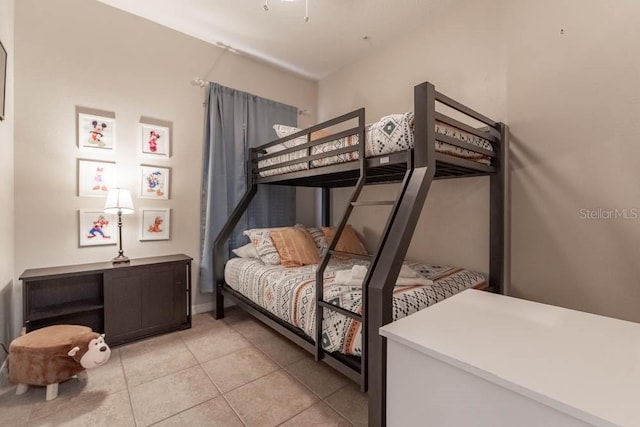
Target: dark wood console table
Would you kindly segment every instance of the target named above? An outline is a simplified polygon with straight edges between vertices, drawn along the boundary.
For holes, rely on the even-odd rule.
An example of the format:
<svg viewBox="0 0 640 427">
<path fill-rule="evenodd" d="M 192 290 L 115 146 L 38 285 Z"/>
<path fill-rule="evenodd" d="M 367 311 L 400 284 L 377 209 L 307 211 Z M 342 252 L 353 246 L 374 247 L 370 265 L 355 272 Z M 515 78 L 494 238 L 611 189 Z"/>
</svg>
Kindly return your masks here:
<svg viewBox="0 0 640 427">
<path fill-rule="evenodd" d="M 20 278 L 23 282 L 23 318 L 27 332 L 47 326 L 58 324 L 77 324 L 89 326 L 96 332 L 104 332 L 108 343 L 114 346 L 146 337 L 191 327 L 191 257 L 183 254 L 134 259 L 127 265 L 114 267 L 110 262 L 96 263 L 26 270 Z"/>
</svg>

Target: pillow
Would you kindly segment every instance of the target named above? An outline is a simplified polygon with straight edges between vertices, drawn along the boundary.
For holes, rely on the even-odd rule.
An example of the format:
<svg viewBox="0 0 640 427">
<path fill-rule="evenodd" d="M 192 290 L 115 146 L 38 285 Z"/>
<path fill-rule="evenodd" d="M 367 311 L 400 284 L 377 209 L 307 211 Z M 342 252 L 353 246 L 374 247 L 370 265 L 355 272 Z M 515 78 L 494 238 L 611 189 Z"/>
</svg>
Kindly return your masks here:
<svg viewBox="0 0 640 427">
<path fill-rule="evenodd" d="M 307 226 L 301 224 L 297 224 L 294 226 L 305 229 L 311 236 L 320 255 L 324 253 L 328 247 L 327 241 L 323 232 L 321 228 L 317 227 L 313 227 Z"/>
<path fill-rule="evenodd" d="M 266 148 L 265 151 L 269 154 L 289 148 L 307 143 L 307 139 L 304 135 L 300 137 L 296 138 L 274 146 Z M 275 124 L 273 127 L 277 134 L 278 138 L 282 138 L 292 134 L 301 130 L 301 129 L 295 127 L 278 124 Z"/>
<path fill-rule="evenodd" d="M 319 260 L 318 252 L 315 244 L 309 233 L 304 228 L 296 227 L 288 227 L 271 231 L 271 238 L 279 254 L 281 265 L 285 267 L 294 267 L 306 265 L 317 264 Z"/>
<path fill-rule="evenodd" d="M 233 253 L 237 256 L 241 258 L 259 258 L 259 256 L 256 250 L 254 245 L 251 242 L 243 246 L 232 250 Z"/>
<path fill-rule="evenodd" d="M 272 126 L 278 137 L 278 138 L 282 138 L 292 134 L 293 133 L 300 131 L 301 129 L 296 127 L 279 124 L 276 124 Z"/>
<path fill-rule="evenodd" d="M 356 231 L 352 227 L 351 225 L 347 224 L 344 229 L 336 246 L 335 250 L 349 253 L 366 255 L 367 252 Z M 333 238 L 336 229 L 332 227 L 322 227 L 322 230 L 328 243 L 330 243 Z"/>
<path fill-rule="evenodd" d="M 276 265 L 280 264 L 280 258 L 278 252 L 271 239 L 270 235 L 271 231 L 276 230 L 276 228 L 265 228 L 261 229 L 252 229 L 244 231 L 243 234 L 249 237 L 260 259 L 266 264 Z"/>
<path fill-rule="evenodd" d="M 279 124 L 275 124 L 273 127 L 279 139 L 290 135 L 297 132 L 301 131 L 302 129 L 295 127 L 284 125 Z M 311 133 L 311 141 L 312 141 L 331 135 L 331 133 L 325 130 L 319 130 Z M 302 144 L 307 142 L 306 136 L 302 136 L 290 141 L 286 141 L 285 145 L 294 141 L 298 141 L 302 140 L 302 142 L 298 142 L 290 145 L 290 146 L 294 146 Z M 272 147 L 271 147 L 266 150 L 268 151 Z M 273 147 L 277 147 L 279 144 Z"/>
</svg>

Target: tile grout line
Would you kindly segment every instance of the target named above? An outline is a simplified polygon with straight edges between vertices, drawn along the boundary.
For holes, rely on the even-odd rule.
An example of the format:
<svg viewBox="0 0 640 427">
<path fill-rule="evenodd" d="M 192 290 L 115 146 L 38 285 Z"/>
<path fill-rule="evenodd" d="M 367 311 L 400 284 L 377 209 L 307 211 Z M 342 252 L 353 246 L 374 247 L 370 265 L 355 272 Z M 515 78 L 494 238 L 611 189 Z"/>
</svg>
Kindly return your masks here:
<svg viewBox="0 0 640 427">
<path fill-rule="evenodd" d="M 197 361 L 200 367 L 216 389 L 219 391 L 219 395 L 207 401 L 215 399 L 221 396 L 225 402 L 244 426 L 246 427 L 246 423 L 244 421 L 240 416 L 235 409 L 230 403 L 222 391 L 211 377 L 209 373 L 202 364 L 207 363 L 211 361 L 211 360 L 215 360 L 223 356 L 218 357 L 205 362 L 201 362 L 193 353 L 182 336 L 180 336 L 188 350 Z M 236 351 L 228 354 L 235 354 L 244 349 L 240 349 Z"/>
<path fill-rule="evenodd" d="M 120 360 L 120 364 L 125 382 L 126 389 L 130 406 L 134 421 L 136 427 L 140 427 L 136 416 L 135 408 L 133 404 L 132 397 L 129 384 L 129 380 L 125 370 L 124 365 L 121 349 L 118 349 L 119 356 Z"/>
<path fill-rule="evenodd" d="M 172 375 L 182 372 L 197 366 L 199 367 L 208 375 L 206 371 L 202 365 L 193 353 L 186 343 L 183 337 L 178 333 L 178 337 L 187 350 L 189 352 L 196 362 L 194 365 L 181 369 L 139 384 L 133 386 L 134 388 L 157 380 Z M 203 401 L 174 413 L 166 417 L 149 424 L 149 426 L 155 425 L 163 421 L 171 418 L 179 414 L 187 411 L 212 400 L 223 394 L 220 391 L 214 382 L 209 378 L 213 386 L 215 387 L 219 394 L 209 399 Z M 136 420 L 136 426 L 138 426 L 137 419 Z M 125 379 L 128 383 L 125 373 Z M 129 392 L 130 399 L 131 401 L 131 395 Z M 135 420 L 135 413 L 134 418 Z"/>
<path fill-rule="evenodd" d="M 280 365 L 277 361 L 255 345 L 254 341 L 225 321 L 225 324 L 231 328 L 248 342 L 250 343 L 251 347 L 273 362 L 277 369 L 274 370 L 252 380 L 238 386 L 223 393 L 217 386 L 203 365 L 202 368 L 212 382 L 220 391 L 222 397 L 245 427 L 246 423 L 228 399 L 226 394 L 252 383 L 253 383 L 275 372 L 281 371 L 286 375 L 300 382 L 298 379 L 285 370 L 285 366 Z M 313 395 L 319 399 L 308 407 L 301 410 L 300 412 L 296 413 L 289 418 L 278 424 L 278 426 L 310 408 L 316 404 L 322 402 L 322 398 L 309 389 Z M 224 356 L 232 355 L 238 353 L 239 351 L 246 350 L 246 349 L 240 349 Z M 308 389 L 302 382 L 301 384 Z M 219 359 L 219 357 L 211 360 Z M 292 362 L 290 365 L 297 362 Z"/>
<path fill-rule="evenodd" d="M 222 391 L 217 385 L 203 365 L 203 363 L 207 363 L 210 361 L 202 362 L 198 361 L 202 369 L 214 386 L 219 391 L 220 395 L 229 407 L 240 421 L 242 425 L 246 427 L 247 425 L 240 415 L 229 401 L 225 395 Z M 185 345 L 191 353 L 191 350 L 183 339 Z M 240 349 L 235 352 L 229 354 L 235 354 L 244 349 Z M 221 356 L 219 357 L 210 360 L 215 360 L 219 358 L 225 356 Z M 249 343 L 253 346 L 253 343 Z M 226 325 L 231 327 L 228 324 Z M 194 357 L 195 359 L 195 354 Z"/>
<path fill-rule="evenodd" d="M 228 400 L 224 393 L 222 392 L 215 382 L 211 377 L 207 370 L 202 366 L 201 366 L 203 370 L 210 380 L 218 390 L 220 393 L 220 395 L 229 407 L 240 421 L 242 425 L 246 427 L 247 425 L 240 415 L 230 402 Z M 236 353 L 231 353 L 234 354 Z"/>
<path fill-rule="evenodd" d="M 276 363 L 283 372 L 294 379 L 301 384 L 315 396 L 319 399 L 316 403 L 287 419 L 283 423 L 298 415 L 313 406 L 320 402 L 324 403 L 349 424 L 354 425 L 349 418 L 326 400 L 327 399 L 345 388 L 349 386 L 349 382 L 323 398 L 308 386 L 295 376 L 287 371 L 286 368 L 304 359 L 301 359 L 285 365 L 280 365 L 275 359 L 258 347 L 256 346 L 254 342 L 250 340 L 239 331 L 229 325 L 252 344 L 252 346 L 264 354 L 275 363 Z M 235 390 L 245 385 L 253 382 L 270 374 L 266 374 L 247 383 L 232 389 Z M 345 377 L 348 381 L 353 382 L 349 379 Z M 281 335 L 276 335 L 274 336 L 278 337 Z M 231 389 L 227 392 L 233 391 Z"/>
<path fill-rule="evenodd" d="M 251 345 L 205 361 L 200 361 L 195 355 L 187 343 L 187 339 L 182 334 L 178 333 L 179 338 L 188 351 L 196 362 L 196 364 L 133 386 L 133 388 L 186 370 L 194 367 L 199 366 L 203 371 L 229 407 L 244 426 L 248 425 L 243 419 L 228 399 L 226 394 L 259 380 L 278 371 L 293 379 L 311 393 L 317 400 L 310 406 L 301 410 L 279 424 L 280 425 L 299 415 L 303 412 L 320 403 L 324 403 L 342 419 L 350 425 L 354 425 L 348 418 L 326 400 L 330 397 L 349 386 L 348 383 L 323 398 L 317 393 L 286 369 L 304 359 L 304 356 L 300 359 L 284 365 L 279 364 L 275 359 L 260 348 L 256 346 L 255 342 L 228 323 L 222 319 L 225 325 L 240 336 Z M 274 370 L 235 387 L 223 393 L 207 371 L 203 365 L 226 356 L 231 356 L 250 347 L 264 355 L 267 359 L 272 361 L 276 368 Z M 214 397 L 182 410 L 160 420 L 156 421 L 151 425 L 156 424 L 180 414 L 209 401 L 216 399 L 218 396 Z M 129 388 L 129 382 L 125 373 L 125 379 L 127 383 L 127 387 L 136 425 L 139 425 L 135 416 Z M 123 364 L 122 354 L 121 352 L 121 364 Z M 274 333 L 273 337 L 280 337 Z"/>
<path fill-rule="evenodd" d="M 345 414 L 329 402 L 328 399 L 346 388 L 350 386 L 347 384 L 329 395 L 323 401 L 331 408 L 337 413 L 345 419 L 351 424 L 355 426 L 355 423 L 350 420 L 346 414 Z"/>
</svg>

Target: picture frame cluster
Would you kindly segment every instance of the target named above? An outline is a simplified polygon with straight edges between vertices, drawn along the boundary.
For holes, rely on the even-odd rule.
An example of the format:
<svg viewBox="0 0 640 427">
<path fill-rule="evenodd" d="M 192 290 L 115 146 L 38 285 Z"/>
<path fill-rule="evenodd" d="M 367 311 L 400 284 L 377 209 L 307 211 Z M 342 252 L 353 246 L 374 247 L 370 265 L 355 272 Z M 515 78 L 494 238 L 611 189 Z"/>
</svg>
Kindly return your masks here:
<svg viewBox="0 0 640 427">
<path fill-rule="evenodd" d="M 110 188 L 118 187 L 118 167 L 114 158 L 118 142 L 116 131 L 117 127 L 115 113 L 81 108 L 77 108 L 77 148 L 84 155 L 77 158 L 77 197 L 98 198 L 105 198 Z M 156 165 L 154 159 L 164 164 L 171 156 L 172 123 L 142 117 L 137 125 L 137 137 L 125 139 L 135 143 L 137 154 L 141 161 L 138 167 L 137 189 L 131 189 L 132 195 L 138 197 L 139 201 L 146 200 L 168 201 L 170 197 L 171 168 L 166 165 Z M 84 247 L 117 244 L 117 219 L 115 215 L 106 214 L 100 209 L 78 209 L 78 222 L 79 246 Z M 150 207 L 136 208 L 140 217 L 139 241 L 170 240 L 171 218 L 171 209 L 167 207 Z"/>
</svg>

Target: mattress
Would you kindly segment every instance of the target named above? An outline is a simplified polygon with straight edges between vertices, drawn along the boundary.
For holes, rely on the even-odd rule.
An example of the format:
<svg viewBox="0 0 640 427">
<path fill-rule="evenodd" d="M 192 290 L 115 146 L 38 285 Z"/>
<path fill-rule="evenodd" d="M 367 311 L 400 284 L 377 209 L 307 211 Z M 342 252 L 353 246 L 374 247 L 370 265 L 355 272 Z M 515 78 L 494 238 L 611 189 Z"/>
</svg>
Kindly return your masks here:
<svg viewBox="0 0 640 427">
<path fill-rule="evenodd" d="M 365 130 L 365 153 L 366 157 L 378 156 L 407 150 L 414 147 L 414 114 L 410 112 L 402 114 L 395 114 L 387 116 L 372 124 L 368 125 Z M 266 170 L 259 173 L 261 177 L 276 175 L 314 168 L 352 161 L 359 159 L 359 151 L 354 151 L 331 156 L 330 151 L 350 146 L 357 146 L 359 142 L 358 134 L 311 146 L 309 151 L 305 149 L 258 161 L 258 167 L 262 168 L 293 160 L 302 160 L 309 155 L 328 153 L 327 156 L 309 162 L 305 161 L 277 168 Z M 440 134 L 451 137 L 493 152 L 493 146 L 488 140 L 442 122 L 436 120 L 435 131 Z M 491 160 L 488 156 L 436 140 L 435 150 L 440 153 L 446 154 L 487 165 L 491 165 Z M 308 140 L 303 137 L 287 142 L 281 146 L 270 147 L 267 151 L 271 154 L 283 149 L 305 144 Z"/>
<path fill-rule="evenodd" d="M 277 265 L 267 265 L 258 259 L 250 258 L 231 258 L 225 268 L 225 278 L 227 285 L 267 311 L 302 331 L 311 338 L 315 339 L 315 283 L 316 265 L 288 268 Z M 405 263 L 423 276 L 433 281 L 433 285 L 419 286 L 396 286 L 393 293 L 393 320 L 404 317 L 464 290 L 485 284 L 485 277 L 478 273 L 458 268 L 407 261 Z M 325 350 L 331 352 L 339 352 L 349 355 L 360 356 L 362 351 L 361 323 L 331 310 L 324 310 L 322 345 Z M 360 313 L 362 304 L 362 290 L 359 286 L 339 285 L 334 283 L 336 270 L 350 269 L 353 265 L 368 265 L 366 261 L 332 258 L 325 271 L 324 296 L 325 300 L 351 311 Z"/>
</svg>

